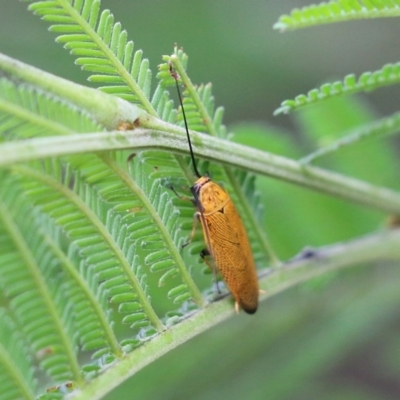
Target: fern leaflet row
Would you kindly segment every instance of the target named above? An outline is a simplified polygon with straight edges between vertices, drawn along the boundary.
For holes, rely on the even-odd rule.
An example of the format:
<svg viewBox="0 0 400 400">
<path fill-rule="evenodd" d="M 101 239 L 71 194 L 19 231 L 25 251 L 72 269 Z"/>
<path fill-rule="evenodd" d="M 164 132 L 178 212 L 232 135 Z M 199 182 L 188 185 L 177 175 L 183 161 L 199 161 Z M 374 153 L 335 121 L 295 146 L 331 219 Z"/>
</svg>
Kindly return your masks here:
<svg viewBox="0 0 400 400">
<path fill-rule="evenodd" d="M 296 29 L 305 28 L 318 25 L 370 18 L 395 17 L 400 15 L 400 5 L 399 1 L 387 0 L 338 0 L 337 1 L 323 2 L 319 4 L 315 5 L 306 6 L 300 9 L 293 9 L 290 15 L 284 15 L 280 17 L 278 21 L 274 24 L 273 28 L 282 32 Z"/>
<path fill-rule="evenodd" d="M 54 265 L 56 261 L 45 241 L 33 217 L 32 208 L 27 202 L 21 191 L 16 190 L 19 186 L 17 180 L 5 176 L 2 180 L 0 199 L 0 226 L 3 244 L 1 256 L 3 260 L 0 271 L 2 291 L 9 298 L 10 306 L 30 345 L 39 357 L 41 367 L 52 377 L 57 381 L 73 380 L 81 383 L 80 371 L 75 352 L 75 343 L 71 342 L 73 335 L 73 319 L 69 309 L 70 304 L 64 296 L 62 281 L 56 279 L 50 287 L 47 282 L 52 282 L 51 278 L 54 274 Z"/>
<path fill-rule="evenodd" d="M 281 105 L 273 114 L 276 115 L 283 113 L 288 113 L 307 105 L 320 102 L 335 96 L 338 96 L 346 94 L 355 94 L 364 91 L 371 91 L 384 86 L 400 83 L 400 63 L 388 64 L 381 69 L 373 72 L 365 72 L 357 79 L 354 74 L 347 75 L 343 81 L 338 81 L 322 85 L 319 89 L 310 90 L 307 95 L 299 95 L 293 100 L 285 100 Z"/>
<path fill-rule="evenodd" d="M 34 400 L 35 396 L 32 390 L 36 387 L 37 383 L 34 378 L 34 371 L 32 367 L 32 360 L 28 352 L 28 345 L 18 331 L 18 327 L 4 308 L 0 308 L 0 375 L 2 378 L 0 381 L 0 392 L 3 400 L 13 400 L 18 398 Z"/>
<path fill-rule="evenodd" d="M 299 162 L 306 164 L 314 162 L 315 160 L 333 153 L 347 147 L 368 139 L 384 136 L 400 132 L 400 113 L 395 113 L 395 114 L 356 128 L 351 131 L 346 133 L 339 139 L 333 143 L 325 147 L 321 148 L 299 160 Z"/>
<path fill-rule="evenodd" d="M 105 84 L 100 89 L 108 93 L 116 95 L 131 102 L 139 103 L 149 114 L 156 115 L 150 101 L 151 72 L 148 66 L 148 60 L 142 60 L 142 51 L 135 51 L 133 42 L 127 40 L 127 31 L 123 30 L 120 23 L 114 23 L 114 18 L 108 9 L 100 13 L 101 0 L 48 0 L 46 1 L 33 1 L 29 8 L 43 19 L 53 24 L 49 29 L 59 34 L 57 41 L 64 44 L 65 48 L 77 57 L 76 63 L 84 70 L 92 73 L 89 78 L 90 81 Z"/>
<path fill-rule="evenodd" d="M 67 185 L 69 181 L 73 181 L 75 190 L 83 200 L 86 198 L 85 194 L 88 193 L 88 185 L 92 187 L 98 186 L 97 192 L 97 196 L 91 195 L 87 200 L 89 207 L 97 213 L 104 221 L 105 217 L 104 211 L 110 206 L 104 206 L 104 202 L 117 204 L 115 209 L 125 216 L 122 223 L 123 225 L 127 223 L 127 219 L 130 216 L 127 210 L 137 207 L 144 208 L 140 201 L 132 200 L 132 190 L 137 193 L 142 192 L 138 185 L 130 180 L 120 167 L 106 155 L 101 155 L 100 158 L 91 156 L 70 157 L 69 161 L 72 168 L 66 168 L 63 173 L 65 174 L 64 179 Z M 93 234 L 87 225 L 85 229 L 79 225 L 83 221 L 82 217 L 77 215 L 75 224 L 70 220 L 56 220 L 56 224 L 60 224 L 71 233 L 68 234 L 75 238 L 74 246 L 88 246 L 93 243 Z M 187 273 L 182 260 L 175 246 L 173 261 L 175 264 L 180 265 L 180 270 L 184 272 L 190 288 L 191 296 L 195 298 L 198 303 L 202 304 L 202 299 L 191 278 Z M 153 226 L 157 231 L 157 225 L 164 232 L 163 235 L 168 241 L 170 236 L 167 230 L 172 228 L 167 224 L 167 229 L 163 228 L 163 223 L 167 221 L 169 213 L 170 207 L 154 209 L 150 205 L 150 211 L 153 218 L 164 212 L 165 221 L 160 220 L 154 226 L 150 219 L 146 224 Z M 107 287 L 107 289 L 111 294 L 118 290 L 118 295 L 112 296 L 112 301 L 121 301 L 126 298 L 119 290 L 124 286 L 126 290 L 131 286 L 126 284 L 120 284 L 120 289 Z M 55 204 L 57 208 L 57 214 L 68 215 L 71 219 L 72 208 L 63 209 L 61 199 L 58 199 Z M 118 275 L 118 270 L 114 266 L 110 267 L 110 261 L 104 263 L 108 270 L 114 270 L 114 275 Z M 60 170 L 60 167 L 53 165 L 47 169 L 49 174 L 52 176 L 54 169 Z M 90 202 L 90 199 L 103 199 L 102 206 L 99 206 L 96 202 Z M 107 273 L 99 266 L 98 272 L 101 279 Z M 187 294 L 182 293 L 174 300 L 181 302 Z M 123 322 L 133 321 L 133 316 L 126 316 Z M 47 197 L 47 208 L 51 209 L 51 199 Z M 143 318 L 141 323 L 138 319 L 134 325 L 138 326 L 144 322 Z M 142 201 L 148 202 L 147 196 L 142 196 Z M 141 314 L 136 306 L 136 318 Z M 126 158 L 121 161 L 126 169 Z M 158 201 L 158 196 L 153 196 L 152 201 Z M 167 275 L 163 275 L 161 282 L 166 280 Z M 131 260 L 127 260 L 128 264 L 134 260 L 138 262 L 135 258 Z M 162 243 L 166 240 L 159 237 L 160 242 Z M 171 246 L 166 245 L 165 248 L 170 250 Z M 65 199 L 67 208 L 68 201 L 68 199 Z M 107 226 L 113 222 L 106 222 Z M 125 305 L 125 312 L 129 307 Z M 143 279 L 138 276 L 139 282 Z M 122 228 L 118 232 L 124 232 Z M 82 239 L 76 239 L 81 235 Z M 134 247 L 134 241 L 130 244 Z M 138 289 L 141 284 L 137 283 Z M 154 322 L 158 320 L 153 317 Z M 61 175 L 55 179 L 60 179 Z M 129 249 L 129 254 L 133 253 Z M 174 275 L 170 272 L 170 276 Z M 59 115 L 59 112 L 54 115 Z M 129 183 L 127 187 L 127 180 Z M 155 266 L 152 270 L 157 268 Z"/>
</svg>

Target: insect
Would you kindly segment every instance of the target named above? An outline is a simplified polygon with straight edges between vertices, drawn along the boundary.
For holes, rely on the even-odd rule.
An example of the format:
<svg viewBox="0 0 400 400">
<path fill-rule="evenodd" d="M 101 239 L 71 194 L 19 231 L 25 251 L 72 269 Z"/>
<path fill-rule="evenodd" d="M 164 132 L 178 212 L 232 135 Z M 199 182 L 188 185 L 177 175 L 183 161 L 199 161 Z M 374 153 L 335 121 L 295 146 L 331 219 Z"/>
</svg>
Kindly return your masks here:
<svg viewBox="0 0 400 400">
<path fill-rule="evenodd" d="M 235 300 L 235 309 L 237 313 L 241 308 L 247 313 L 252 314 L 256 312 L 258 305 L 259 288 L 257 275 L 249 241 L 243 224 L 239 215 L 227 192 L 207 176 L 203 176 L 199 173 L 195 160 L 185 113 L 178 82 L 179 76 L 170 64 L 170 73 L 175 81 L 185 126 L 193 168 L 198 179 L 190 189 L 193 195 L 193 202 L 196 208 L 196 216 L 200 221 L 207 248 L 201 252 L 201 257 L 210 256 L 213 264 L 208 264 L 212 270 L 219 272 L 226 283 Z"/>
</svg>

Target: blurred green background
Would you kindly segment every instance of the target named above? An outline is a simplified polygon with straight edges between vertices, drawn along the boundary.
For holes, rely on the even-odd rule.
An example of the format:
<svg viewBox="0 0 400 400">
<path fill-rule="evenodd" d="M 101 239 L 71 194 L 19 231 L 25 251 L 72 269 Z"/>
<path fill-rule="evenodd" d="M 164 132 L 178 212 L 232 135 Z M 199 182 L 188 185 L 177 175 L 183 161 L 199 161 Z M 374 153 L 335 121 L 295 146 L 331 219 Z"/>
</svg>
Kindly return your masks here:
<svg viewBox="0 0 400 400">
<path fill-rule="evenodd" d="M 110 395 L 106 399 L 281 399 L 296 400 L 321 399 L 344 400 L 400 399 L 400 298 L 398 265 L 363 266 L 305 284 L 277 296 L 262 305 L 253 317 L 241 314 L 190 341 L 147 367 Z M 150 62 L 154 74 L 163 54 L 170 54 L 176 41 L 189 55 L 189 74 L 195 83 L 212 81 L 216 104 L 226 108 L 225 123 L 237 132 L 236 140 L 248 143 L 250 137 L 258 147 L 296 158 L 305 154 L 321 139 L 314 132 L 330 134 L 397 110 L 398 87 L 383 89 L 357 100 L 343 100 L 320 109 L 313 116 L 311 110 L 292 116 L 271 117 L 282 101 L 346 74 L 378 69 L 385 63 L 397 61 L 400 48 L 398 37 L 400 28 L 398 19 L 352 22 L 281 34 L 271 28 L 281 14 L 310 3 L 303 1 L 264 1 L 208 0 L 187 2 L 182 0 L 146 1 L 102 0 L 102 8 L 109 8 Z M 305 245 L 316 246 L 347 239 L 381 228 L 387 216 L 263 177 L 258 183 L 265 206 L 265 223 L 274 246 L 283 260 L 291 257 Z M 0 52 L 73 81 L 86 84 L 86 75 L 73 64 L 74 58 L 54 42 L 55 34 L 46 32 L 47 24 L 26 11 L 27 3 L 11 0 L 0 0 Z M 325 161 L 322 165 L 380 184 L 398 188 L 397 150 L 388 141 L 374 142 Z"/>
</svg>

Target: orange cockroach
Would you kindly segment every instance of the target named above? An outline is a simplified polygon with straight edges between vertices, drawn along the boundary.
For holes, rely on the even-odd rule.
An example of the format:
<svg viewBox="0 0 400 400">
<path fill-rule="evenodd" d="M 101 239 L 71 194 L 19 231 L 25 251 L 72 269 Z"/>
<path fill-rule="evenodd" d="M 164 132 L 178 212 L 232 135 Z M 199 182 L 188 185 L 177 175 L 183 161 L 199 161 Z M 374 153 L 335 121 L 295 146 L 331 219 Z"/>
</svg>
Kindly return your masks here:
<svg viewBox="0 0 400 400">
<path fill-rule="evenodd" d="M 204 237 L 207 247 L 201 254 L 202 257 L 209 255 L 213 262 L 211 269 L 218 271 L 226 283 L 236 301 L 235 308 L 237 313 L 241 307 L 245 312 L 252 314 L 256 312 L 258 306 L 259 286 L 254 262 L 248 238 L 243 224 L 238 213 L 227 192 L 207 176 L 202 176 L 197 169 L 191 142 L 188 126 L 178 83 L 179 76 L 170 65 L 170 73 L 175 80 L 186 130 L 190 153 L 195 174 L 198 178 L 190 190 L 194 197 L 193 201 L 197 209 L 196 216 L 200 220 Z"/>
</svg>

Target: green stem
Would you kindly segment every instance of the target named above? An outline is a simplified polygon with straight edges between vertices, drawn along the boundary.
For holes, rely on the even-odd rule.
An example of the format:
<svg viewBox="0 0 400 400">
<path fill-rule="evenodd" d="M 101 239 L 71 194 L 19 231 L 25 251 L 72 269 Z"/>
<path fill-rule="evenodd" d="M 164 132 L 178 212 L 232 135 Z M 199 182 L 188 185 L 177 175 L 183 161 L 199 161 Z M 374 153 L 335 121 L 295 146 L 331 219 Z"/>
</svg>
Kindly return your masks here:
<svg viewBox="0 0 400 400">
<path fill-rule="evenodd" d="M 193 147 L 198 156 L 212 161 L 223 163 L 250 171 L 259 174 L 276 178 L 338 197 L 389 213 L 400 214 L 400 195 L 395 191 L 373 185 L 363 181 L 348 177 L 313 166 L 303 166 L 297 161 L 199 133 L 192 132 Z M 31 139 L 0 145 L 0 166 L 5 166 L 20 162 L 37 159 L 72 154 L 78 154 L 93 151 L 127 149 L 143 150 L 156 149 L 187 155 L 188 149 L 185 131 L 181 128 L 155 119 L 150 119 L 148 115 L 146 124 L 150 129 L 137 129 L 133 131 L 123 131 L 77 134 L 61 137 L 52 137 Z M 162 128 L 166 131 L 153 130 Z"/>
<path fill-rule="evenodd" d="M 77 107 L 86 111 L 91 114 L 92 118 L 107 129 L 115 129 L 121 121 L 129 121 L 133 122 L 143 114 L 144 110 L 115 96 L 111 96 L 98 90 L 93 89 L 80 85 L 45 72 L 1 54 L 0 55 L 0 72 L 9 76 L 11 80 L 17 79 L 30 84 L 43 90 L 65 101 L 69 101 Z"/>
</svg>

